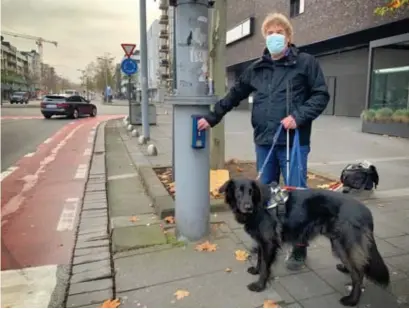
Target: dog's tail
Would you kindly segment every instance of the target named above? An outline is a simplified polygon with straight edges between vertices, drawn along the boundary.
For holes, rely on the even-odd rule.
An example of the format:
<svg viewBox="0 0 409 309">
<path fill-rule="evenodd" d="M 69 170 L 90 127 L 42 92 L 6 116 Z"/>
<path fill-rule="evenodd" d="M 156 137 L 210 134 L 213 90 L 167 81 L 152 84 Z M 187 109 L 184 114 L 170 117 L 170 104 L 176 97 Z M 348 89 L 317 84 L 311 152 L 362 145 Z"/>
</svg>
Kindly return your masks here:
<svg viewBox="0 0 409 309">
<path fill-rule="evenodd" d="M 390 276 L 389 271 L 384 261 L 379 252 L 376 244 L 374 239 L 372 239 L 369 249 L 368 263 L 365 269 L 365 273 L 368 278 L 374 281 L 383 286 L 388 286 L 390 282 Z"/>
</svg>

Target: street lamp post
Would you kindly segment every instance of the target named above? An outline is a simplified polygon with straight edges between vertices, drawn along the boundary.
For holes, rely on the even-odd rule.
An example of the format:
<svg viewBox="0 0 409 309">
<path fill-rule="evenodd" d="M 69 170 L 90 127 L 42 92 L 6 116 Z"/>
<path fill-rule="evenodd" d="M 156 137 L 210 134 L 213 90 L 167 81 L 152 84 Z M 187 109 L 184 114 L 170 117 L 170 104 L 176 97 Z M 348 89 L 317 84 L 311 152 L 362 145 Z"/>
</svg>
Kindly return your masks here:
<svg viewBox="0 0 409 309">
<path fill-rule="evenodd" d="M 114 57 L 110 57 L 110 53 L 105 53 L 103 57 L 98 57 L 97 59 L 101 61 L 103 61 L 104 65 L 105 81 L 105 85 L 104 98 L 107 102 L 108 100 L 108 96 L 106 92 L 107 89 L 109 85 L 108 80 L 108 70 L 109 70 L 108 66 L 109 62 L 115 59 Z"/>
</svg>

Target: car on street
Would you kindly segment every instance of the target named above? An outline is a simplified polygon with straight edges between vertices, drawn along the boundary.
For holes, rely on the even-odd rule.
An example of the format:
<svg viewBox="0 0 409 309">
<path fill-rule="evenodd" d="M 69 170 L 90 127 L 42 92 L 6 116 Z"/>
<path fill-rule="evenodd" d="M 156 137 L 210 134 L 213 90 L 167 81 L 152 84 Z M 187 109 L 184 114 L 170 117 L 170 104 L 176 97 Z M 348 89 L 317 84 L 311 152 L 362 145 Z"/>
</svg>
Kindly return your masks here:
<svg viewBox="0 0 409 309">
<path fill-rule="evenodd" d="M 77 95 L 68 96 L 63 94 L 64 95 L 45 95 L 41 103 L 41 112 L 44 117 L 48 119 L 55 115 L 62 116 L 66 116 L 70 118 L 76 119 L 82 116 L 87 115 L 94 117 L 97 115 L 97 107 L 88 100 L 81 96 Z"/>
<path fill-rule="evenodd" d="M 17 103 L 24 104 L 22 103 L 28 104 L 29 100 L 29 94 L 28 92 L 18 91 L 13 93 L 10 98 L 10 104 Z"/>
</svg>

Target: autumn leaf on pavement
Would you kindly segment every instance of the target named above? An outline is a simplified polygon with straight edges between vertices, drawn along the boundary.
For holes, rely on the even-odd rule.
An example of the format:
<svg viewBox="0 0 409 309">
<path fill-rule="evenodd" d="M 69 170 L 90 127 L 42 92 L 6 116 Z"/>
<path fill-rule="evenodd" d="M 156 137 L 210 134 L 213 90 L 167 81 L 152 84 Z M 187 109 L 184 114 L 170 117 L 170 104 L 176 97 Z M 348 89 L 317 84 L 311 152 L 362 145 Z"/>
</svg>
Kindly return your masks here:
<svg viewBox="0 0 409 309">
<path fill-rule="evenodd" d="M 205 242 L 196 246 L 196 250 L 199 251 L 204 252 L 202 251 L 212 252 L 216 251 L 217 245 L 218 244 L 213 244 L 208 241 Z"/>
<path fill-rule="evenodd" d="M 173 294 L 175 295 L 177 300 L 180 300 L 184 298 L 185 297 L 189 296 L 190 292 L 185 290 L 178 290 Z"/>
<path fill-rule="evenodd" d="M 243 172 L 243 169 L 241 167 L 237 166 L 236 169 L 237 172 Z"/>
<path fill-rule="evenodd" d="M 175 183 L 173 182 L 171 183 L 169 183 L 168 188 L 169 192 L 174 193 L 175 193 Z"/>
<path fill-rule="evenodd" d="M 232 272 L 232 269 L 231 268 L 227 268 L 226 267 L 225 272 L 228 273 Z"/>
<path fill-rule="evenodd" d="M 104 302 L 101 307 L 102 308 L 118 308 L 120 304 L 120 303 L 119 299 L 109 299 L 105 301 Z"/>
<path fill-rule="evenodd" d="M 247 260 L 249 256 L 248 252 L 247 252 L 243 250 L 236 250 L 235 253 L 236 260 L 241 261 L 245 261 Z"/>
<path fill-rule="evenodd" d="M 234 158 L 233 158 L 229 160 L 228 159 L 227 164 L 237 164 L 238 162 L 238 160 Z"/>
<path fill-rule="evenodd" d="M 279 307 L 274 301 L 270 300 L 265 300 L 263 306 L 263 308 L 279 308 Z"/>
<path fill-rule="evenodd" d="M 316 179 L 316 175 L 312 174 L 308 174 L 307 177 L 308 179 L 312 180 Z"/>
<path fill-rule="evenodd" d="M 135 222 L 139 220 L 140 219 L 136 216 L 131 216 L 130 221 L 131 222 Z"/>
<path fill-rule="evenodd" d="M 164 218 L 164 221 L 168 224 L 174 224 L 175 222 L 175 220 L 173 216 L 168 216 Z"/>
<path fill-rule="evenodd" d="M 320 184 L 322 185 L 317 185 L 317 188 L 322 189 L 326 189 L 330 187 L 330 185 L 328 184 Z"/>
</svg>

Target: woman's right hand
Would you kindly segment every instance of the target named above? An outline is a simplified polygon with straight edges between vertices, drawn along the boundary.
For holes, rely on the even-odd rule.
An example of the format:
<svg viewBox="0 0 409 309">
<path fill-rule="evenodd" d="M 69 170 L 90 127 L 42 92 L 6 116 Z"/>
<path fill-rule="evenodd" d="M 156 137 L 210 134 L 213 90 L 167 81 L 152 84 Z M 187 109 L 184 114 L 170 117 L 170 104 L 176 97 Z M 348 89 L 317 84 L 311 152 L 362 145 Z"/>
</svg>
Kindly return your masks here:
<svg viewBox="0 0 409 309">
<path fill-rule="evenodd" d="M 200 118 L 197 124 L 197 129 L 200 131 L 205 130 L 209 128 L 210 128 L 210 124 L 208 122 L 205 118 L 201 118 L 201 120 Z"/>
</svg>

